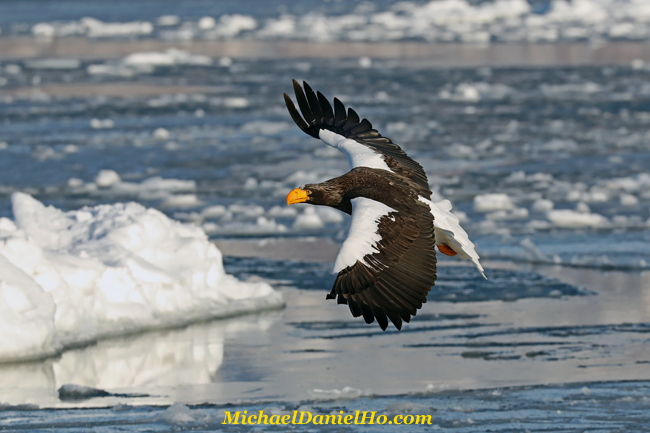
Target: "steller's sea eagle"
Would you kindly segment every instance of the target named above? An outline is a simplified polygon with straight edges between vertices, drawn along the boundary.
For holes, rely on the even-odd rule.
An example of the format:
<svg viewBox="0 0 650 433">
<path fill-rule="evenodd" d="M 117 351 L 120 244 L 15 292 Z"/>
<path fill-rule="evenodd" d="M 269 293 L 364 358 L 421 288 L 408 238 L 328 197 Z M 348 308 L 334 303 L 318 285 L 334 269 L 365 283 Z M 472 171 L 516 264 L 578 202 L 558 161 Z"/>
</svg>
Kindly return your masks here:
<svg viewBox="0 0 650 433">
<path fill-rule="evenodd" d="M 352 216 L 349 232 L 336 258 L 333 271 L 338 274 L 327 299 L 337 299 L 338 304 L 347 304 L 354 317 L 363 316 L 367 324 L 376 320 L 384 331 L 390 320 L 397 329 L 401 329 L 402 321 L 408 322 L 427 299 L 428 294 L 436 280 L 436 245 L 440 252 L 470 260 L 485 278 L 484 272 L 473 244 L 451 211 L 451 203 L 447 200 L 432 202 L 427 177 L 421 165 L 409 157 L 400 147 L 378 133 L 367 119 L 361 119 L 353 109 L 348 109 L 335 97 L 333 106 L 320 92 L 315 93 L 307 83 L 303 82 L 304 89 L 293 79 L 293 86 L 302 117 L 286 92 L 284 98 L 291 117 L 302 131 L 341 151 L 347 156 L 351 170 L 342 176 L 317 184 L 308 184 L 293 190 L 287 196 L 288 205 L 302 202 L 333 207 Z"/>
</svg>

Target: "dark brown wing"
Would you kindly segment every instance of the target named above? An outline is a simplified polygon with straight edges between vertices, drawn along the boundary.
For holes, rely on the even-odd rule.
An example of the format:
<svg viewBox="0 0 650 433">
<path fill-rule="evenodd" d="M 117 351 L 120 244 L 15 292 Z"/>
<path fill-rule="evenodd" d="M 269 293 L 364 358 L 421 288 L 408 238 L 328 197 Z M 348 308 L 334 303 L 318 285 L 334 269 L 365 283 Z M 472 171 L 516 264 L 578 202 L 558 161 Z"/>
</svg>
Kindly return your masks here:
<svg viewBox="0 0 650 433">
<path fill-rule="evenodd" d="M 433 218 L 428 208 L 418 201 L 411 209 L 393 212 L 380 218 L 378 226 L 378 233 L 381 237 L 376 246 L 379 252 L 367 255 L 361 260 L 339 272 L 332 290 L 327 299 L 337 299 L 338 303 L 347 304 L 354 317 L 363 316 L 367 323 L 372 323 L 375 318 L 382 329 L 386 330 L 389 320 L 400 330 L 403 321 L 408 323 L 425 301 L 436 280 L 436 256 L 434 248 Z"/>
<path fill-rule="evenodd" d="M 326 129 L 355 141 L 381 154 L 384 160 L 392 172 L 410 182 L 419 194 L 429 199 L 431 195 L 428 184 L 427 177 L 421 165 L 412 159 L 397 145 L 388 138 L 381 135 L 373 128 L 371 123 L 365 118 L 361 120 L 356 112 L 350 108 L 346 112 L 346 108 L 338 99 L 334 98 L 334 108 L 320 92 L 315 93 L 307 83 L 303 82 L 304 90 L 297 81 L 293 79 L 293 85 L 301 115 L 288 95 L 284 94 L 285 102 L 291 116 L 300 129 L 312 137 L 319 138 L 319 130 Z"/>
</svg>

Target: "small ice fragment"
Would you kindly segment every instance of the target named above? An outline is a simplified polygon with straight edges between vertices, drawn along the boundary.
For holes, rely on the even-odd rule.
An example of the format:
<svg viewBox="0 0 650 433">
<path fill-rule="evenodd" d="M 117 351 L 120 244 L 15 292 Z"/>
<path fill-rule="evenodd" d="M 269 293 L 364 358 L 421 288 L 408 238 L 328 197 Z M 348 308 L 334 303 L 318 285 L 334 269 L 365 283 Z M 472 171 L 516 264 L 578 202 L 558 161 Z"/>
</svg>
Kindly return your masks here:
<svg viewBox="0 0 650 433">
<path fill-rule="evenodd" d="M 10 75 L 17 75 L 21 73 L 22 69 L 19 65 L 15 64 L 7 64 L 5 67 L 5 72 Z"/>
<path fill-rule="evenodd" d="M 64 401 L 75 400 L 83 400 L 92 398 L 97 397 L 104 397 L 112 395 L 107 391 L 95 388 L 73 384 L 64 384 L 58 389 L 58 393 L 59 399 Z"/>
<path fill-rule="evenodd" d="M 114 121 L 111 119 L 100 119 L 95 118 L 91 119 L 90 124 L 91 128 L 96 129 L 109 129 L 114 127 Z"/>
<path fill-rule="evenodd" d="M 315 209 L 316 213 L 320 218 L 322 222 L 326 224 L 329 223 L 338 223 L 343 222 L 344 218 L 343 213 L 335 209 L 327 207 L 316 207 Z"/>
<path fill-rule="evenodd" d="M 368 68 L 372 66 L 372 60 L 370 57 L 364 56 L 359 58 L 359 66 L 362 68 Z"/>
<path fill-rule="evenodd" d="M 172 26 L 176 25 L 180 22 L 180 18 L 176 15 L 163 15 L 165 16 L 160 16 L 157 20 L 157 24 L 160 26 Z"/>
<path fill-rule="evenodd" d="M 484 213 L 502 210 L 510 210 L 514 209 L 514 205 L 508 195 L 503 193 L 490 194 L 478 195 L 474 197 L 473 204 L 475 211 Z"/>
<path fill-rule="evenodd" d="M 609 220 L 605 217 L 599 214 L 591 213 L 582 213 L 566 209 L 564 210 L 555 210 L 548 212 L 547 216 L 548 218 L 554 226 L 562 228 L 585 228 L 589 227 L 594 228 L 606 227 L 610 225 Z"/>
<path fill-rule="evenodd" d="M 257 179 L 250 177 L 248 178 L 247 178 L 244 184 L 244 189 L 253 190 L 258 188 L 258 183 Z"/>
<path fill-rule="evenodd" d="M 208 207 L 204 208 L 201 212 L 201 215 L 205 218 L 216 218 L 220 217 L 226 213 L 226 209 L 225 206 L 219 205 L 216 205 Z"/>
<path fill-rule="evenodd" d="M 162 419 L 166 422 L 172 424 L 181 424 L 193 422 L 196 420 L 192 415 L 191 409 L 187 406 L 179 403 L 175 403 L 164 411 L 162 415 Z"/>
<path fill-rule="evenodd" d="M 83 186 L 84 184 L 83 180 L 76 178 L 71 178 L 69 179 L 68 180 L 67 185 L 72 188 L 77 188 Z"/>
<path fill-rule="evenodd" d="M 170 136 L 170 134 L 168 130 L 164 128 L 158 128 L 153 132 L 152 136 L 155 140 L 162 141 L 168 140 Z"/>
<path fill-rule="evenodd" d="M 309 392 L 313 399 L 324 400 L 352 399 L 357 398 L 365 394 L 369 394 L 369 392 L 365 393 L 358 389 L 351 387 L 347 386 L 340 390 L 338 389 L 325 390 L 321 389 L 315 389 Z"/>
<path fill-rule="evenodd" d="M 293 225 L 293 229 L 310 230 L 314 230 L 322 228 L 324 225 L 323 221 L 318 215 L 314 209 L 310 207 L 311 208 L 306 208 L 304 212 L 297 217 Z"/>
<path fill-rule="evenodd" d="M 633 59 L 630 63 L 631 68 L 634 70 L 641 70 L 645 67 L 645 63 L 642 59 L 636 58 L 637 59 Z"/>
<path fill-rule="evenodd" d="M 620 199 L 620 204 L 623 206 L 634 206 L 638 204 L 639 202 L 638 198 L 631 194 L 621 194 Z"/>
<path fill-rule="evenodd" d="M 100 170 L 95 180 L 95 182 L 99 187 L 103 188 L 107 188 L 121 181 L 119 174 L 112 170 L 104 169 L 106 170 Z"/>
<path fill-rule="evenodd" d="M 202 203 L 195 194 L 179 194 L 170 196 L 164 200 L 161 204 L 162 207 L 193 207 L 198 206 Z"/>
<path fill-rule="evenodd" d="M 213 28 L 216 26 L 216 22 L 214 18 L 209 16 L 204 16 L 206 17 L 202 17 L 198 22 L 198 25 L 201 30 L 208 30 Z"/>
<path fill-rule="evenodd" d="M 544 213 L 550 211 L 554 208 L 554 202 L 550 200 L 544 199 L 538 199 L 533 203 L 532 210 L 535 212 Z"/>
<path fill-rule="evenodd" d="M 225 98 L 224 102 L 224 106 L 228 108 L 244 108 L 248 107 L 249 103 L 249 102 L 246 98 L 242 97 L 228 97 L 230 98 Z"/>
</svg>

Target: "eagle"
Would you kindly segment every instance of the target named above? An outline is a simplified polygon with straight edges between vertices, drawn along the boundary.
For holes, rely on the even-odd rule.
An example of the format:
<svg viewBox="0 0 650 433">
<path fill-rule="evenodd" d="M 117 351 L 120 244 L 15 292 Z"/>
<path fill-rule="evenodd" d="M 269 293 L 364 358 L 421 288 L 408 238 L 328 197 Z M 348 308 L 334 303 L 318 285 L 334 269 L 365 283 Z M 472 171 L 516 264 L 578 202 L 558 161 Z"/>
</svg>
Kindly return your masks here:
<svg viewBox="0 0 650 433">
<path fill-rule="evenodd" d="M 293 190 L 287 195 L 287 204 L 302 203 L 332 207 L 352 216 L 349 232 L 335 260 L 333 271 L 337 275 L 332 289 L 325 299 L 336 299 L 338 304 L 347 304 L 354 317 L 362 316 L 367 324 L 377 321 L 382 330 L 386 330 L 390 321 L 399 330 L 421 308 L 437 278 L 436 246 L 439 252 L 469 260 L 486 277 L 473 244 L 451 209 L 451 203 L 447 200 L 432 202 L 427 176 L 421 165 L 412 159 L 397 145 L 374 129 L 367 119 L 363 119 L 351 108 L 346 109 L 339 99 L 333 98 L 333 106 L 321 92 L 315 92 L 305 81 L 302 86 L 293 79 L 293 87 L 300 113 L 286 92 L 284 99 L 290 115 L 299 128 L 307 134 L 344 153 L 350 163 L 350 172 L 318 184 L 307 184 Z"/>
</svg>

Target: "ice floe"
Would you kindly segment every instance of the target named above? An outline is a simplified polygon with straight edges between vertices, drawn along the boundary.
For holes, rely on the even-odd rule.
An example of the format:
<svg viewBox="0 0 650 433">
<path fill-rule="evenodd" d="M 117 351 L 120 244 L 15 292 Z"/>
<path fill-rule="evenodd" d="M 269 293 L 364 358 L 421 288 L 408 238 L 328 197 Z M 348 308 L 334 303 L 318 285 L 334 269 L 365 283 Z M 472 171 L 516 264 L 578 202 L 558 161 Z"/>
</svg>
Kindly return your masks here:
<svg viewBox="0 0 650 433">
<path fill-rule="evenodd" d="M 177 65 L 200 66 L 210 66 L 213 62 L 212 58 L 204 55 L 200 55 L 192 54 L 187 51 L 174 48 L 170 48 L 163 52 L 139 52 L 133 53 L 117 61 L 111 61 L 101 64 L 92 64 L 87 67 L 88 74 L 93 75 L 121 76 L 128 77 L 142 73 L 151 73 L 158 67 L 169 67 Z"/>
<path fill-rule="evenodd" d="M 495 193 L 491 194 L 476 195 L 473 202 L 475 212 L 481 212 L 506 211 L 514 209 L 514 205 L 508 194 L 500 193 Z"/>
<path fill-rule="evenodd" d="M 43 22 L 32 26 L 31 33 L 38 38 L 85 36 L 92 38 L 122 37 L 159 37 L 165 40 L 185 41 L 195 39 L 211 40 L 240 38 L 309 40 L 322 42 L 339 40 L 356 41 L 384 41 L 417 40 L 444 42 L 480 43 L 524 41 L 535 42 L 619 40 L 647 40 L 650 36 L 650 6 L 645 1 L 589 0 L 551 0 L 547 9 L 543 10 L 524 0 L 498 0 L 478 2 L 469 0 L 434 0 L 426 2 L 399 2 L 381 8 L 364 2 L 346 14 L 330 14 L 312 11 L 297 16 L 283 11 L 280 15 L 261 18 L 242 14 L 226 14 L 219 16 L 204 16 L 194 20 L 182 20 L 176 15 L 161 16 L 155 22 L 141 21 L 109 23 L 87 17 L 77 21 L 59 22 Z"/>
<path fill-rule="evenodd" d="M 565 209 L 563 210 L 553 210 L 548 212 L 547 217 L 554 226 L 561 228 L 605 228 L 610 226 L 609 220 L 605 217 L 599 214 L 587 212 L 583 212 Z"/>
<path fill-rule="evenodd" d="M 220 252 L 199 228 L 173 221 L 157 210 L 148 209 L 137 203 L 122 203 L 89 207 L 67 212 L 43 204 L 26 194 L 14 192 L 12 199 L 15 221 L 0 217 L 0 361 L 36 358 L 56 354 L 67 346 L 88 343 L 102 337 L 135 332 L 153 328 L 177 326 L 200 320 L 222 317 L 282 306 L 282 296 L 264 282 L 247 283 L 225 273 Z"/>
</svg>

